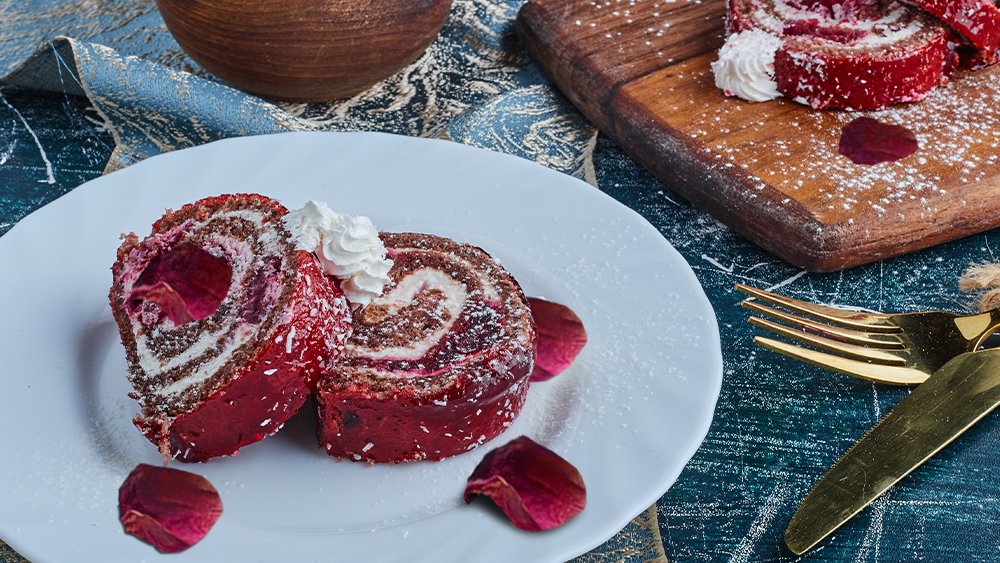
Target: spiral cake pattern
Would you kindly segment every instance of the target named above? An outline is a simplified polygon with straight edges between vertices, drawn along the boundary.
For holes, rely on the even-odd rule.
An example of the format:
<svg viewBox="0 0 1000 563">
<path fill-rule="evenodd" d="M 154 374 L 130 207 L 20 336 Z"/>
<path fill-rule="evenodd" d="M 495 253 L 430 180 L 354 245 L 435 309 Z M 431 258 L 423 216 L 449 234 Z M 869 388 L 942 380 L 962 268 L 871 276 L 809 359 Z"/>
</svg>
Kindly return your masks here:
<svg viewBox="0 0 1000 563">
<path fill-rule="evenodd" d="M 393 265 L 384 294 L 353 314 L 352 333 L 342 358 L 318 384 L 319 443 L 330 455 L 372 463 L 427 459 L 436 460 L 474 449 L 503 432 L 513 421 L 523 405 L 533 364 L 535 329 L 529 308 L 518 283 L 496 261 L 479 248 L 430 235 L 380 233 Z"/>
<path fill-rule="evenodd" d="M 349 329 L 349 308 L 335 285 L 329 282 L 311 254 L 297 250 L 280 218 L 287 212 L 279 203 L 260 195 L 229 195 L 205 199 L 168 213 L 153 225 L 152 234 L 141 241 L 135 234 L 126 235 L 113 268 L 114 282 L 109 296 L 126 351 L 130 379 L 141 408 L 133 423 L 168 457 L 188 461 L 202 461 L 221 455 L 234 455 L 241 447 L 274 433 L 298 409 L 313 390 L 319 374 L 341 355 Z M 233 272 L 227 293 L 212 315 L 176 325 L 155 302 L 136 298 L 135 283 L 156 257 L 189 242 L 229 264 Z"/>
</svg>

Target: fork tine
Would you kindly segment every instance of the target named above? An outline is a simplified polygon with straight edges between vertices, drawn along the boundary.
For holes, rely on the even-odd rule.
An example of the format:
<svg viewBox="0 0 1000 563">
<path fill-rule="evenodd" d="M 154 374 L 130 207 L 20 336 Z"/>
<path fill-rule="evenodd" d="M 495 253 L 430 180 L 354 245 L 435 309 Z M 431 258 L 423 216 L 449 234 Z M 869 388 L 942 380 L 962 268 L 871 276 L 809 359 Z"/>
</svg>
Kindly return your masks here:
<svg viewBox="0 0 1000 563">
<path fill-rule="evenodd" d="M 873 361 L 902 366 L 906 364 L 906 360 L 893 351 L 856 345 L 826 338 L 791 328 L 768 320 L 750 316 L 749 323 L 787 337 L 792 338 L 811 345 L 858 359 L 866 361 Z"/>
<path fill-rule="evenodd" d="M 928 374 L 912 368 L 869 363 L 824 353 L 800 347 L 763 337 L 755 337 L 754 342 L 763 347 L 795 359 L 838 372 L 876 382 L 895 385 L 916 385 L 922 383 L 928 378 Z"/>
<path fill-rule="evenodd" d="M 900 329 L 887 321 L 888 315 L 845 310 L 811 303 L 783 296 L 742 284 L 736 284 L 734 288 L 745 294 L 765 302 L 788 309 L 792 311 L 846 327 L 864 330 L 894 332 Z"/>
<path fill-rule="evenodd" d="M 905 347 L 897 335 L 889 333 L 870 333 L 824 324 L 805 318 L 767 307 L 757 302 L 745 300 L 740 304 L 750 310 L 787 324 L 804 328 L 851 343 L 882 348 L 890 348 L 901 349 Z"/>
</svg>

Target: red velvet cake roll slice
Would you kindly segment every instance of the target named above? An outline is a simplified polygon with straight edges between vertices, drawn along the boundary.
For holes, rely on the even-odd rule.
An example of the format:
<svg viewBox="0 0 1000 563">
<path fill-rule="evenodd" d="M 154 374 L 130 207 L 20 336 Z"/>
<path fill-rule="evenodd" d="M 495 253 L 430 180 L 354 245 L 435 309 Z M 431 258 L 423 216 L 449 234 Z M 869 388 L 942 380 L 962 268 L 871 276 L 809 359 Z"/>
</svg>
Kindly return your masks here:
<svg viewBox="0 0 1000 563">
<path fill-rule="evenodd" d="M 833 107 L 850 110 L 876 110 L 892 104 L 921 100 L 936 87 L 947 82 L 959 60 L 954 48 L 959 40 L 947 26 L 922 11 L 893 0 L 850 0 L 844 3 L 827 0 L 728 0 L 728 29 L 734 35 L 754 29 L 763 30 L 780 39 L 781 43 L 774 55 L 773 67 L 777 90 L 784 95 L 813 108 Z"/>
<path fill-rule="evenodd" d="M 533 364 L 535 329 L 529 307 L 516 280 L 482 249 L 431 235 L 380 233 L 393 264 L 385 291 L 367 306 L 354 312 L 352 333 L 340 362 L 318 384 L 319 443 L 331 455 L 366 462 L 397 462 L 422 459 L 437 460 L 473 449 L 503 432 L 515 418 L 523 405 Z"/>
<path fill-rule="evenodd" d="M 336 286 L 328 280 L 312 254 L 298 251 L 282 219 L 287 210 L 275 201 L 259 195 L 230 195 L 208 198 L 167 213 L 153 225 L 152 234 L 141 241 L 135 234 L 126 235 L 113 268 L 114 281 L 109 297 L 126 351 L 130 379 L 141 408 L 133 423 L 160 449 L 165 458 L 202 462 L 219 455 L 235 455 L 239 449 L 277 431 L 313 391 L 320 371 L 341 354 L 350 328 L 350 310 Z"/>
<path fill-rule="evenodd" d="M 992 0 L 902 0 L 940 18 L 965 39 L 970 52 L 970 65 L 977 68 L 994 64 L 998 61 L 1000 45 L 1000 10 Z"/>
</svg>

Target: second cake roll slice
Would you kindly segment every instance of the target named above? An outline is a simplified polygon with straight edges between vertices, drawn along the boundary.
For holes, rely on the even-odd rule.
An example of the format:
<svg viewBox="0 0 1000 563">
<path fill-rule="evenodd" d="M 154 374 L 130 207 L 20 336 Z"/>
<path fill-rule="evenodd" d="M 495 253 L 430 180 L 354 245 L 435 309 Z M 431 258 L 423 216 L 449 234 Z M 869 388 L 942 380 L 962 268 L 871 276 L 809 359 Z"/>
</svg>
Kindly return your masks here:
<svg viewBox="0 0 1000 563">
<path fill-rule="evenodd" d="M 391 280 L 382 295 L 354 313 L 351 335 L 340 362 L 318 384 L 319 443 L 330 455 L 366 462 L 395 462 L 424 459 L 436 460 L 468 451 L 497 436 L 512 423 L 523 405 L 533 364 L 535 329 L 529 307 L 518 283 L 500 264 L 479 248 L 436 236 L 410 233 L 380 233 L 394 267 L 388 272 Z"/>
</svg>

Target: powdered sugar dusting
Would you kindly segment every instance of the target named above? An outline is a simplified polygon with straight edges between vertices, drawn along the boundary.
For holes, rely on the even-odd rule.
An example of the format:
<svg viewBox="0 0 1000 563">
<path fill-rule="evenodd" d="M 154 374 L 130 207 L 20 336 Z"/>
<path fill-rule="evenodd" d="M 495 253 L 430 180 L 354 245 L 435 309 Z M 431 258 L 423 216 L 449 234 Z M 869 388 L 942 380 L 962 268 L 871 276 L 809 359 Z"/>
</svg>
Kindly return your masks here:
<svg viewBox="0 0 1000 563">
<path fill-rule="evenodd" d="M 613 428 L 637 437 L 652 429 L 628 426 L 631 411 L 653 401 L 666 400 L 657 391 L 663 378 L 686 379 L 684 367 L 689 358 L 710 353 L 701 337 L 704 328 L 715 322 L 714 318 L 691 316 L 685 312 L 686 297 L 670 290 L 670 280 L 663 279 L 662 291 L 651 293 L 636 290 L 628 272 L 635 265 L 620 260 L 631 255 L 637 241 L 648 235 L 627 222 L 618 220 L 598 220 L 581 235 L 586 244 L 600 245 L 607 260 L 597 260 L 584 255 L 569 261 L 553 272 L 548 284 L 582 318 L 590 336 L 588 344 L 570 367 L 551 381 L 532 385 L 527 403 L 516 425 L 524 423 L 537 428 L 538 436 L 545 443 L 584 443 L 596 433 Z M 550 241 L 543 240 L 525 250 L 526 255 L 545 260 L 551 245 Z M 607 300 L 579 301 L 582 297 L 595 291 L 606 296 Z M 615 402 L 606 401 L 607 396 L 615 396 Z M 655 280 L 661 275 L 650 273 Z"/>
<path fill-rule="evenodd" d="M 693 116 L 688 129 L 692 138 L 705 144 L 705 152 L 713 157 L 718 169 L 741 167 L 755 174 L 762 182 L 789 196 L 787 203 L 804 201 L 827 224 L 848 222 L 862 213 L 899 218 L 899 206 L 905 205 L 911 219 L 927 219 L 954 199 L 953 188 L 993 179 L 1000 170 L 995 131 L 1000 130 L 1000 88 L 994 68 L 957 77 L 950 87 L 937 90 L 920 103 L 898 105 L 878 112 L 804 112 L 753 115 L 737 102 L 710 107 Z M 867 115 L 886 123 L 905 127 L 916 133 L 921 149 L 913 155 L 895 162 L 871 166 L 854 164 L 837 152 L 840 130 L 858 115 Z M 707 82 L 712 75 L 706 71 L 695 78 Z M 747 136 L 747 130 L 761 133 Z"/>
</svg>

